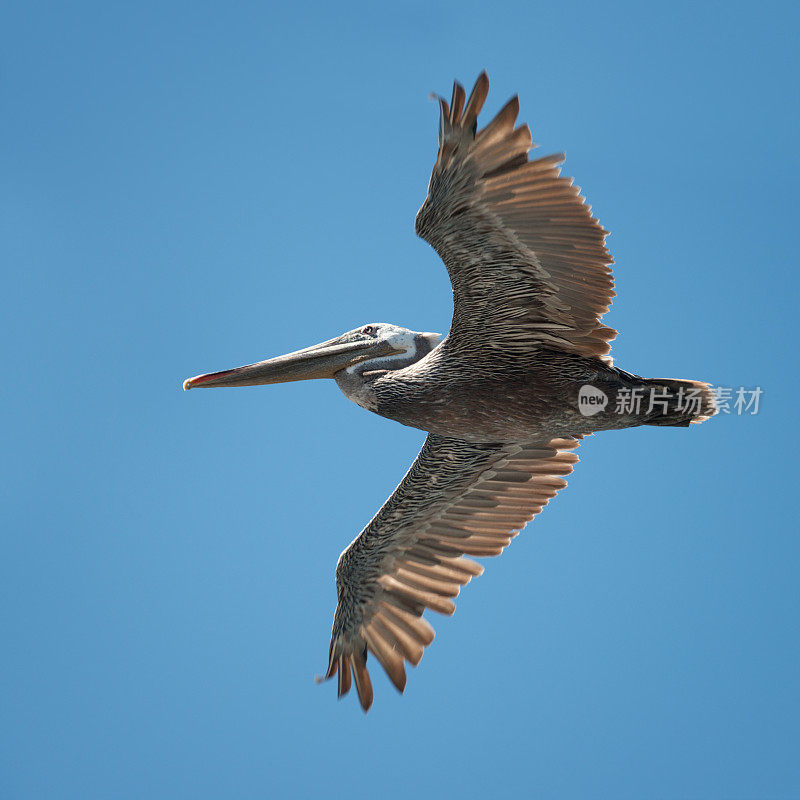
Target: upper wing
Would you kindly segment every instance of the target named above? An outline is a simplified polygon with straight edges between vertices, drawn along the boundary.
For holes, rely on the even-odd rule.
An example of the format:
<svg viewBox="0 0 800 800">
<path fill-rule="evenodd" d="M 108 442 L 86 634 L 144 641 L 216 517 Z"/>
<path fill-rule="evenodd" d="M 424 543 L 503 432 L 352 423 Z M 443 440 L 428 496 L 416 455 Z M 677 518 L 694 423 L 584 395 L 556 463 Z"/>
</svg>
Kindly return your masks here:
<svg viewBox="0 0 800 800">
<path fill-rule="evenodd" d="M 482 574 L 483 567 L 464 556 L 499 555 L 511 539 L 566 483 L 563 477 L 572 471 L 579 439 L 557 439 L 527 444 L 477 444 L 430 434 L 412 467 L 380 511 L 340 557 L 336 570 L 338 603 L 334 618 L 327 678 L 339 673 L 339 697 L 350 691 L 352 670 L 362 708 L 369 710 L 373 695 L 366 661 L 368 649 L 382 665 L 396 687 L 402 692 L 406 679 L 404 661 L 416 665 L 435 636 L 432 628 L 421 616 L 426 608 L 450 615 L 456 608 L 451 600 L 472 577 Z"/>
<path fill-rule="evenodd" d="M 603 357 L 617 332 L 599 322 L 613 299 L 612 259 L 604 244 L 606 234 L 569 178 L 559 177 L 563 154 L 528 161 L 528 151 L 533 147 L 529 126 L 514 127 L 520 105 L 515 95 L 486 127 L 477 132 L 477 118 L 488 92 L 489 82 L 485 72 L 480 75 L 466 105 L 464 88 L 455 83 L 451 106 L 440 97 L 439 149 L 426 199 L 416 217 L 416 232 L 436 249 L 448 269 L 454 293 L 454 316 L 449 338 L 451 347 L 488 335 L 502 342 L 507 353 L 524 352 L 544 343 L 582 355 Z"/>
</svg>

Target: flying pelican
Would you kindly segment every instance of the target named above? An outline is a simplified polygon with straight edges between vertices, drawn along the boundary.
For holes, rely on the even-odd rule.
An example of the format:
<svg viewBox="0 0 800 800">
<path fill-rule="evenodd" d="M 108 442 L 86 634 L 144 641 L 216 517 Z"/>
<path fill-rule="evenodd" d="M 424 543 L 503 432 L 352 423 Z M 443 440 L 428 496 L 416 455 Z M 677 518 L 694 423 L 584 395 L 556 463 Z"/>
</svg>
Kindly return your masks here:
<svg viewBox="0 0 800 800">
<path fill-rule="evenodd" d="M 704 421 L 716 412 L 711 386 L 695 380 L 643 378 L 615 367 L 608 353 L 616 331 L 599 322 L 615 295 L 604 231 L 570 179 L 559 176 L 564 154 L 529 160 L 532 136 L 527 125 L 515 126 L 520 104 L 514 95 L 485 128 L 477 130 L 477 119 L 488 93 L 489 79 L 483 71 L 469 96 L 457 81 L 449 104 L 440 97 L 439 147 L 425 200 L 416 217 L 416 232 L 437 250 L 449 273 L 454 297 L 452 325 L 446 337 L 383 323 L 368 324 L 317 345 L 262 362 L 187 379 L 184 389 L 259 385 L 331 377 L 348 398 L 369 411 L 429 433 L 420 454 L 390 498 L 341 555 L 336 566 L 337 601 L 325 680 L 338 674 L 338 697 L 348 693 L 353 678 L 362 708 L 367 712 L 374 698 L 366 658 L 372 652 L 400 693 L 406 684 L 405 662 L 417 665 L 435 633 L 422 614 L 427 609 L 452 615 L 458 591 L 484 568 L 466 556 L 496 556 L 566 483 L 581 438 L 594 432 L 642 425 L 683 426 Z"/>
</svg>

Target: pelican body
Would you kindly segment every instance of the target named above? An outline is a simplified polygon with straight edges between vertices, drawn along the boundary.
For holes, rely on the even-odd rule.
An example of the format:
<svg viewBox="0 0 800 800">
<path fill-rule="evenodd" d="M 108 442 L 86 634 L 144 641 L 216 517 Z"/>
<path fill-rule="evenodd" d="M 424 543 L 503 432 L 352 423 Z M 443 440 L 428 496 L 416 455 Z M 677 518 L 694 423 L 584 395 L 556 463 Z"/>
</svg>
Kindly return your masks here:
<svg viewBox="0 0 800 800">
<path fill-rule="evenodd" d="M 519 102 L 514 96 L 485 128 L 477 130 L 477 118 L 488 92 L 488 77 L 481 73 L 469 98 L 456 81 L 450 105 L 440 97 L 439 149 L 426 198 L 416 218 L 416 229 L 441 255 L 453 285 L 454 311 L 449 335 L 412 331 L 389 323 L 371 323 L 320 344 L 263 362 L 187 379 L 184 389 L 260 385 L 319 378 L 333 378 L 345 396 L 365 409 L 429 434 L 420 454 L 394 493 L 339 559 L 336 570 L 337 598 L 326 679 L 338 674 L 339 697 L 348 692 L 353 679 L 364 711 L 374 699 L 366 658 L 372 653 L 401 693 L 406 683 L 405 662 L 417 665 L 434 632 L 422 614 L 427 609 L 451 615 L 459 589 L 484 568 L 467 556 L 496 556 L 567 482 L 581 438 L 594 432 L 643 425 L 684 427 L 707 419 L 716 412 L 712 390 L 707 383 L 683 379 L 646 379 L 615 367 L 608 353 L 616 332 L 600 322 L 614 294 L 605 234 L 571 180 L 560 176 L 561 154 L 530 161 L 531 137 L 528 126 L 516 126 Z M 602 403 L 588 411 L 581 404 L 587 395 Z"/>
</svg>

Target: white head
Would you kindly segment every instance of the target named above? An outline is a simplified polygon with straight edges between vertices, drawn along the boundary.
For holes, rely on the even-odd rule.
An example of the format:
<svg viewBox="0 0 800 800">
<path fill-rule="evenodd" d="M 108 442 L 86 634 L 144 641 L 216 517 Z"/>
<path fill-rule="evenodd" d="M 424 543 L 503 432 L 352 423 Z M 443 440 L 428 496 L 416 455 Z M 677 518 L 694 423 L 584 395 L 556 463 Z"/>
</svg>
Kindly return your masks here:
<svg viewBox="0 0 800 800">
<path fill-rule="evenodd" d="M 397 370 L 415 363 L 423 358 L 441 342 L 442 336 L 437 333 L 413 331 L 390 323 L 371 323 L 348 332 L 339 338 L 349 341 L 362 341 L 375 343 L 374 355 L 365 357 L 347 367 L 346 371 L 351 374 L 377 370 Z M 381 345 L 393 351 L 381 356 Z"/>
</svg>

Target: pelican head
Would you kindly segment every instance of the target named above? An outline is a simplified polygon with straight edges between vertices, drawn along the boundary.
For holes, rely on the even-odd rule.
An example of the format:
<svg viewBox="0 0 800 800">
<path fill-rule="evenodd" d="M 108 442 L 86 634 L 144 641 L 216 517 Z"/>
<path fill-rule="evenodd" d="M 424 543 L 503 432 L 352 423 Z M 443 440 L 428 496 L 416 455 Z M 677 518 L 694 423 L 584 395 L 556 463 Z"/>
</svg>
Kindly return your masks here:
<svg viewBox="0 0 800 800">
<path fill-rule="evenodd" d="M 371 323 L 316 345 L 281 356 L 252 364 L 218 372 L 199 375 L 183 382 L 183 389 L 262 385 L 321 378 L 336 378 L 344 373 L 362 376 L 365 372 L 401 369 L 420 360 L 438 345 L 442 337 L 438 333 L 417 332 L 387 323 Z"/>
</svg>

